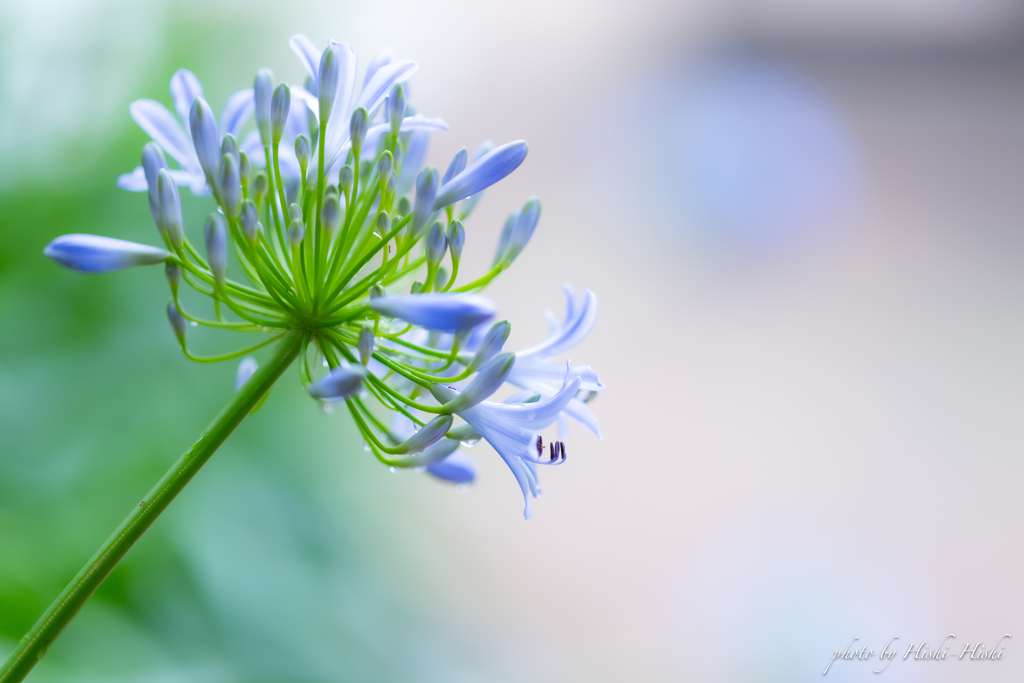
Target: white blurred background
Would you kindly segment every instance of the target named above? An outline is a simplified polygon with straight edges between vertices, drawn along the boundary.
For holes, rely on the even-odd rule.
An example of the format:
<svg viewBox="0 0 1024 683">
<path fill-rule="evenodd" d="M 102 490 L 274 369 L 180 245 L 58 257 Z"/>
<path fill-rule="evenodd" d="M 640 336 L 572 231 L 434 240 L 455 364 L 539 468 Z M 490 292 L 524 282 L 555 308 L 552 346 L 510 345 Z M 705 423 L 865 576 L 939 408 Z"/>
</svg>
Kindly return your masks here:
<svg viewBox="0 0 1024 683">
<path fill-rule="evenodd" d="M 543 199 L 542 221 L 526 253 L 488 290 L 514 325 L 509 349 L 532 345 L 544 335 L 543 307 L 561 310 L 561 282 L 596 291 L 601 306 L 597 330 L 570 358 L 595 367 L 609 388 L 592 406 L 602 423 L 603 442 L 577 429 L 567 442 L 568 465 L 541 471 L 545 494 L 524 523 L 518 487 L 485 444 L 472 450 L 482 474 L 467 496 L 411 473 L 393 475 L 363 456 L 352 434 L 320 414 L 322 449 L 359 460 L 343 485 L 324 478 L 323 495 L 356 495 L 346 504 L 355 521 L 371 518 L 400 595 L 416 600 L 424 633 L 416 681 L 812 681 L 853 638 L 877 651 L 894 635 L 900 659 L 909 644 L 956 634 L 956 648 L 1010 634 L 1002 661 L 893 662 L 880 677 L 893 681 L 1018 681 L 1024 676 L 1024 554 L 1020 547 L 1024 380 L 1024 7 L 1010 0 L 529 2 L 511 4 L 460 2 L 5 3 L 0 32 L 0 184 L 79 173 L 118 130 L 130 125 L 126 103 L 140 96 L 168 99 L 165 90 L 140 91 L 147 73 L 193 68 L 218 104 L 265 64 L 295 83 L 303 74 L 286 41 L 300 31 L 322 46 L 328 38 L 350 41 L 364 62 L 383 45 L 421 64 L 411 89 L 419 111 L 448 120 L 452 130 L 433 137 L 430 160 L 443 168 L 459 147 L 524 138 L 531 144 L 526 164 L 485 197 L 468 229 L 468 275 L 486 269 L 504 216 L 534 193 Z M 202 515 L 242 458 L 211 466 L 169 515 L 184 544 L 196 544 L 219 596 L 259 611 L 261 601 L 230 570 L 245 548 L 203 544 Z M 836 663 L 824 680 L 873 681 L 877 661 Z M 165 44 L 170 28 L 194 26 L 188 43 Z M 293 610 L 318 599 L 297 589 Z"/>
</svg>

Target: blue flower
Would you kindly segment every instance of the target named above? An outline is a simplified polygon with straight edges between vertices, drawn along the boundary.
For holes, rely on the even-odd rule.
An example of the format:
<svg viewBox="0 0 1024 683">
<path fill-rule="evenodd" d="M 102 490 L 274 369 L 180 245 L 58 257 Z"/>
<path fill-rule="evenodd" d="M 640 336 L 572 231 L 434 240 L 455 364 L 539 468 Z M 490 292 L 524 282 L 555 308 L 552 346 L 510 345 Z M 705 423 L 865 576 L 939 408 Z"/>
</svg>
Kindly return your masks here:
<svg viewBox="0 0 1024 683">
<path fill-rule="evenodd" d="M 135 100 L 129 107 L 130 115 L 142 129 L 172 157 L 178 162 L 180 168 L 168 171 L 178 185 L 187 185 L 194 195 L 204 195 L 212 193 L 193 145 L 189 123 L 189 116 L 194 100 L 203 96 L 202 86 L 194 74 L 186 69 L 179 69 L 173 76 L 170 83 L 170 89 L 178 119 L 171 114 L 164 105 L 149 99 Z M 252 88 L 234 92 L 225 105 L 217 127 L 221 135 L 230 134 L 236 136 L 253 112 L 254 105 Z M 132 172 L 121 175 L 117 182 L 118 187 L 131 191 L 142 192 L 148 189 L 145 172 L 142 166 L 138 166 Z"/>
<path fill-rule="evenodd" d="M 44 254 L 58 263 L 72 270 L 85 273 L 104 273 L 142 265 L 151 265 L 164 262 L 170 254 L 166 250 L 136 243 L 102 236 L 82 234 L 67 234 L 54 239 L 44 250 Z"/>
<path fill-rule="evenodd" d="M 411 295 L 390 295 L 371 299 L 369 303 L 371 309 L 378 314 L 398 319 L 430 329 L 442 330 L 465 329 L 474 327 L 492 318 L 497 312 L 497 306 L 490 300 L 478 295 L 431 293 Z"/>
<path fill-rule="evenodd" d="M 529 520 L 531 513 L 530 496 L 537 497 L 540 492 L 536 471 L 536 464 L 562 463 L 562 459 L 546 460 L 541 457 L 540 441 L 536 431 L 552 424 L 569 402 L 573 399 L 580 387 L 581 378 L 571 376 L 571 367 L 561 389 L 549 397 L 533 403 L 498 403 L 483 401 L 457 413 L 469 426 L 495 449 L 512 471 L 523 493 L 525 502 L 524 517 Z M 431 393 L 438 402 L 445 404 L 457 399 L 461 392 L 435 383 L 431 388 Z"/>
<path fill-rule="evenodd" d="M 548 336 L 543 343 L 515 353 L 516 361 L 507 377 L 508 382 L 521 388 L 535 391 L 545 398 L 555 395 L 558 391 L 558 384 L 566 374 L 561 364 L 547 361 L 571 350 L 587 337 L 597 322 L 597 296 L 588 289 L 584 290 L 577 303 L 574 290 L 567 284 L 563 284 L 566 300 L 566 312 L 564 321 L 558 321 L 552 312 L 546 311 L 550 328 Z M 600 438 L 601 434 L 597 419 L 583 400 L 573 398 L 566 405 L 565 414 L 574 419 Z M 588 392 L 602 392 L 607 387 L 600 381 L 596 372 L 588 365 L 573 365 L 570 371 L 571 375 L 580 379 L 580 390 Z"/>
</svg>

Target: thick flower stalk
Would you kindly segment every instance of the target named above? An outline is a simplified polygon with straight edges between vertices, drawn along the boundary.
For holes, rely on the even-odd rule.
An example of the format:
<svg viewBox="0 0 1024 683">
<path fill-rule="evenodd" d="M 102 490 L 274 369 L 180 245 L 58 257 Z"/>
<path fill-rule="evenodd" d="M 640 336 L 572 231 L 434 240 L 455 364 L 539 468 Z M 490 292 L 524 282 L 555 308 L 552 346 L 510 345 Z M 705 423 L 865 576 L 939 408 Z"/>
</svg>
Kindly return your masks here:
<svg viewBox="0 0 1024 683">
<path fill-rule="evenodd" d="M 444 172 L 422 165 L 429 132 L 448 129 L 444 121 L 415 113 L 403 84 L 419 67 L 382 52 L 358 79 L 356 57 L 347 44 L 332 41 L 322 52 L 301 34 L 290 42 L 310 76 L 301 87 L 276 82 L 268 69 L 258 71 L 252 87 L 232 95 L 218 121 L 191 72 L 178 71 L 170 83 L 177 119 L 163 105 L 147 99 L 131 104 L 131 115 L 154 140 L 144 146 L 141 166 L 117 181 L 122 188 L 147 193 L 161 247 L 90 235 L 66 235 L 53 240 L 44 253 L 66 268 L 88 273 L 104 273 L 134 266 L 163 264 L 170 292 L 165 310 L 184 356 L 199 363 L 240 359 L 233 400 L 208 430 L 220 439 L 201 439 L 125 524 L 130 533 L 116 534 L 44 616 L 0 672 L 0 683 L 19 680 L 92 590 L 241 419 L 259 407 L 273 383 L 295 358 L 307 393 L 329 411 L 340 404 L 362 434 L 368 450 L 387 468 L 418 468 L 438 478 L 462 485 L 475 480 L 475 466 L 461 449 L 486 439 L 507 463 L 524 493 L 526 518 L 530 518 L 530 497 L 539 494 L 538 467 L 566 462 L 564 441 L 545 443 L 540 431 L 569 416 L 600 433 L 586 402 L 605 388 L 591 368 L 553 361 L 581 341 L 595 324 L 597 300 L 588 289 L 578 303 L 570 290 L 566 321 L 554 323 L 549 340 L 518 355 L 504 349 L 510 323 L 497 320 L 498 307 L 479 293 L 511 265 L 527 245 L 540 219 L 540 202 L 533 197 L 509 217 L 489 271 L 465 282 L 459 264 L 472 239 L 464 223 L 485 190 L 519 168 L 529 151 L 525 141 L 480 145 L 473 156 L 460 149 Z M 224 328 L 253 338 L 227 353 L 204 355 L 195 350 L 195 332 L 203 328 Z M 201 226 L 183 226 L 178 186 L 212 197 L 215 207 Z M 249 354 L 271 344 L 275 350 L 261 368 Z M 514 396 L 495 398 L 506 385 Z M 243 136 L 253 113 L 256 124 Z"/>
</svg>

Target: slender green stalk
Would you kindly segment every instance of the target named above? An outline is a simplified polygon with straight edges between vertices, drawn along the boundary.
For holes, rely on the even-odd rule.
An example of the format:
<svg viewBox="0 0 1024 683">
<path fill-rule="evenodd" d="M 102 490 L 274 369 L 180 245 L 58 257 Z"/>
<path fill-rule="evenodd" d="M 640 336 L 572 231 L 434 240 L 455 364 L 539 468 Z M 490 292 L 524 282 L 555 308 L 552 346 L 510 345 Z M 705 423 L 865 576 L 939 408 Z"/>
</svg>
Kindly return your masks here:
<svg viewBox="0 0 1024 683">
<path fill-rule="evenodd" d="M 23 639 L 0 670 L 0 683 L 15 683 L 22 681 L 71 619 L 127 552 L 214 453 L 237 426 L 259 402 L 298 354 L 303 335 L 302 330 L 290 330 L 276 348 L 273 356 L 245 383 L 187 452 L 181 457 L 115 531 L 61 593 Z"/>
</svg>

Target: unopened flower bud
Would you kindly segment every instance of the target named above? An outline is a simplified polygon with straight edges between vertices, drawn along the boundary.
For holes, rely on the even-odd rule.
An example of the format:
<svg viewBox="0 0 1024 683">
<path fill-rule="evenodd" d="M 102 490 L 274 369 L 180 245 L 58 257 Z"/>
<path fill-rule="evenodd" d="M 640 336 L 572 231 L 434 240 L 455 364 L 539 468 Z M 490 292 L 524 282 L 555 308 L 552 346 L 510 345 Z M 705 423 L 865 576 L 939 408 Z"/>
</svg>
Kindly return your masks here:
<svg viewBox="0 0 1024 683">
<path fill-rule="evenodd" d="M 370 178 L 369 177 L 373 168 L 373 162 L 367 158 L 360 163 L 360 177 L 364 179 Z"/>
<path fill-rule="evenodd" d="M 342 219 L 342 214 L 337 193 L 326 193 L 321 210 L 321 223 L 323 228 L 328 234 L 332 234 L 341 225 Z"/>
<path fill-rule="evenodd" d="M 381 285 L 377 284 L 370 288 L 368 295 L 370 301 L 385 296 L 385 290 Z"/>
<path fill-rule="evenodd" d="M 453 178 L 465 169 L 468 158 L 468 153 L 466 148 L 461 148 L 455 155 L 451 161 L 442 179 L 442 185 L 449 182 Z"/>
<path fill-rule="evenodd" d="M 286 203 L 291 204 L 297 201 L 300 184 L 299 178 L 286 178 L 284 184 Z"/>
<path fill-rule="evenodd" d="M 387 212 L 381 210 L 376 217 L 374 231 L 383 238 L 390 231 L 391 222 Z"/>
<path fill-rule="evenodd" d="M 229 133 L 225 134 L 221 142 L 221 155 L 230 154 L 234 157 L 236 164 L 240 164 L 240 152 L 235 137 Z"/>
<path fill-rule="evenodd" d="M 443 438 L 452 425 L 453 419 L 451 415 L 441 415 L 435 418 L 405 441 L 397 445 L 393 450 L 395 454 L 415 454 L 420 453 Z"/>
<path fill-rule="evenodd" d="M 405 216 L 409 214 L 411 210 L 411 203 L 408 197 L 404 196 L 399 199 L 397 206 L 397 213 L 403 216 Z"/>
<path fill-rule="evenodd" d="M 464 200 L 460 205 L 459 218 L 464 221 L 470 215 L 484 193 L 482 191 L 474 194 Z M 474 154 L 473 158 L 474 162 L 482 157 L 494 149 L 494 142 L 487 140 L 480 144 Z"/>
<path fill-rule="evenodd" d="M 397 187 L 397 177 L 393 171 L 388 176 L 384 186 L 384 193 L 389 202 L 393 196 Z"/>
<path fill-rule="evenodd" d="M 350 121 L 350 136 L 353 152 L 357 158 L 360 154 L 365 137 L 367 128 L 367 112 L 365 108 L 359 106 L 352 114 Z"/>
<path fill-rule="evenodd" d="M 495 254 L 494 266 L 504 263 L 505 259 L 513 234 L 518 216 L 518 212 L 509 215 L 505 222 Z"/>
<path fill-rule="evenodd" d="M 273 89 L 273 74 L 271 70 L 264 68 L 258 71 L 254 81 L 255 117 L 263 146 L 268 146 L 272 144 L 271 104 Z"/>
<path fill-rule="evenodd" d="M 358 348 L 362 364 L 366 365 L 371 357 L 374 346 L 374 335 L 371 327 L 362 327 L 358 340 Z"/>
<path fill-rule="evenodd" d="M 447 283 L 448 277 L 448 271 L 444 266 L 440 266 L 437 271 L 433 287 L 433 292 L 441 292 Z"/>
<path fill-rule="evenodd" d="M 506 320 L 495 323 L 487 333 L 481 343 L 475 355 L 468 365 L 466 370 L 473 372 L 485 364 L 500 352 L 509 335 L 511 328 L 511 324 Z"/>
<path fill-rule="evenodd" d="M 405 113 L 405 100 L 404 89 L 401 84 L 396 84 L 392 89 L 388 98 L 388 115 L 390 123 L 392 136 L 399 133 Z"/>
<path fill-rule="evenodd" d="M 276 146 L 283 135 L 285 125 L 290 108 L 290 101 L 291 97 L 289 87 L 283 83 L 278 85 L 274 91 L 271 103 L 271 124 L 272 144 Z"/>
<path fill-rule="evenodd" d="M 165 233 L 160 223 L 159 214 L 159 197 L 157 187 L 157 176 L 160 170 L 168 167 L 164 154 L 156 143 L 148 142 L 143 146 L 142 164 L 147 182 L 149 203 L 153 219 L 162 235 Z"/>
<path fill-rule="evenodd" d="M 332 184 L 328 184 L 324 191 L 324 198 L 331 194 L 337 196 L 339 195 L 339 191 L 336 185 Z"/>
<path fill-rule="evenodd" d="M 301 219 L 296 219 L 291 221 L 288 232 L 289 241 L 293 248 L 299 247 L 304 237 L 305 231 L 305 227 Z"/>
<path fill-rule="evenodd" d="M 334 369 L 325 377 L 307 387 L 308 392 L 315 398 L 327 401 L 346 399 L 358 393 L 368 372 L 364 366 L 360 365 L 347 367 L 341 366 Z"/>
<path fill-rule="evenodd" d="M 376 164 L 376 172 L 379 179 L 385 179 L 389 177 L 393 169 L 393 158 L 389 150 L 385 150 L 379 157 Z"/>
<path fill-rule="evenodd" d="M 83 234 L 69 234 L 58 237 L 44 248 L 43 254 L 65 267 L 83 273 L 105 273 L 142 265 L 151 265 L 165 261 L 169 255 L 166 250 L 150 246 L 107 237 Z"/>
<path fill-rule="evenodd" d="M 210 107 L 202 97 L 197 97 L 192 104 L 189 120 L 191 135 L 195 151 L 208 184 L 215 190 L 215 175 L 221 158 L 220 147 L 220 139 L 218 134 L 216 121 Z"/>
<path fill-rule="evenodd" d="M 337 46 L 331 44 L 322 53 L 319 66 L 317 88 L 319 107 L 319 118 L 322 123 L 326 124 L 331 113 L 341 77 L 341 54 Z"/>
<path fill-rule="evenodd" d="M 436 168 L 429 166 L 418 174 L 416 182 L 416 193 L 412 213 L 413 217 L 410 225 L 413 238 L 418 238 L 422 231 L 428 218 L 432 212 L 439 183 L 439 176 Z"/>
<path fill-rule="evenodd" d="M 515 360 L 515 353 L 507 352 L 495 356 L 481 368 L 478 374 L 468 386 L 453 399 L 443 404 L 442 409 L 449 413 L 461 412 L 487 399 L 501 386 L 514 364 Z M 441 400 L 436 393 L 435 398 Z"/>
<path fill-rule="evenodd" d="M 182 349 L 186 349 L 186 340 L 187 322 L 175 306 L 173 301 L 169 301 L 167 308 L 167 315 L 173 331 Z"/>
<path fill-rule="evenodd" d="M 251 163 L 248 156 L 245 151 L 241 151 L 239 155 L 239 176 L 242 187 L 247 188 L 248 187 L 251 175 Z"/>
<path fill-rule="evenodd" d="M 414 281 L 411 286 L 410 290 L 410 294 L 414 295 L 420 293 L 423 289 L 424 283 L 419 281 Z"/>
<path fill-rule="evenodd" d="M 354 182 L 354 173 L 353 168 L 347 164 L 342 166 L 339 172 L 339 188 L 347 195 L 352 189 Z"/>
<path fill-rule="evenodd" d="M 167 169 L 161 169 L 157 176 L 157 190 L 159 206 L 159 217 L 158 222 L 171 244 L 176 250 L 181 248 L 183 244 L 183 237 L 180 201 L 178 190 Z"/>
<path fill-rule="evenodd" d="M 439 264 L 445 255 L 447 248 L 447 239 L 445 231 L 440 221 L 435 221 L 428 233 L 426 240 L 426 256 L 428 268 L 435 269 Z"/>
<path fill-rule="evenodd" d="M 293 203 L 289 205 L 289 221 L 297 220 L 301 221 L 303 217 L 303 213 L 301 208 L 297 203 Z"/>
<path fill-rule="evenodd" d="M 167 261 L 165 268 L 165 275 L 170 287 L 172 294 L 176 298 L 182 277 L 181 270 L 178 264 L 170 261 Z"/>
<path fill-rule="evenodd" d="M 269 183 L 266 175 L 262 170 L 258 170 L 252 180 L 252 195 L 258 206 L 261 205 L 266 198 L 269 188 Z"/>
<path fill-rule="evenodd" d="M 448 247 L 450 251 L 453 262 L 460 262 L 465 240 L 465 230 L 461 221 L 457 219 L 453 219 L 449 225 L 447 234 L 448 240 Z"/>
<path fill-rule="evenodd" d="M 234 157 L 229 153 L 223 155 L 218 171 L 217 180 L 218 188 L 222 206 L 225 214 L 230 219 L 237 218 L 242 194 L 237 162 Z"/>
<path fill-rule="evenodd" d="M 311 157 L 311 149 L 309 137 L 300 134 L 295 139 L 295 153 L 301 169 L 302 173 L 305 174 L 307 168 Z"/>
<path fill-rule="evenodd" d="M 204 231 L 208 263 L 218 287 L 223 287 L 226 281 L 227 261 L 227 232 L 223 216 L 217 212 L 212 212 L 207 219 Z"/>
<path fill-rule="evenodd" d="M 396 145 L 393 152 L 394 164 L 396 171 L 401 171 L 404 159 L 404 154 L 402 145 Z"/>
<path fill-rule="evenodd" d="M 541 207 L 539 199 L 534 197 L 527 201 L 517 216 L 509 237 L 506 248 L 501 261 L 506 266 L 512 263 L 523 250 L 531 238 L 539 219 Z"/>
<path fill-rule="evenodd" d="M 245 200 L 242 204 L 240 212 L 240 219 L 243 235 L 249 244 L 255 245 L 258 240 L 260 225 L 258 221 L 258 211 L 255 203 L 251 200 Z"/>
</svg>

